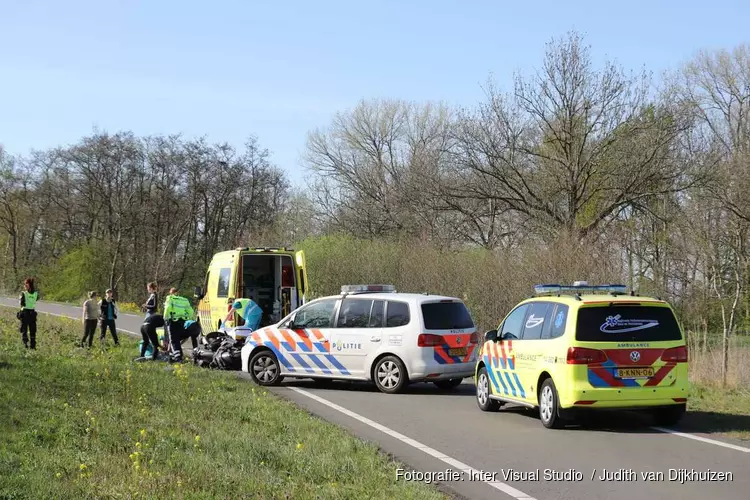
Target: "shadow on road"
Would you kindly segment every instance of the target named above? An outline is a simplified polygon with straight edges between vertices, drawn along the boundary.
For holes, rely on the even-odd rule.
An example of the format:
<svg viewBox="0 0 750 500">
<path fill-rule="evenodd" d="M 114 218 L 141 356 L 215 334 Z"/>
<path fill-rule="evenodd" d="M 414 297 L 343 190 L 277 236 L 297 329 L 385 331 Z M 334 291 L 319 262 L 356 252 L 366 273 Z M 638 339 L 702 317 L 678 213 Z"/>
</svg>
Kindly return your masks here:
<svg viewBox="0 0 750 500">
<path fill-rule="evenodd" d="M 373 383 L 354 381 L 333 381 L 323 380 L 315 381 L 307 379 L 290 379 L 283 382 L 282 386 L 321 390 L 352 392 L 364 392 L 381 393 Z M 453 389 L 444 390 L 437 387 L 432 383 L 415 383 L 404 388 L 402 392 L 392 396 L 407 395 L 424 395 L 447 396 L 475 396 L 475 389 L 473 384 L 464 383 Z"/>
<path fill-rule="evenodd" d="M 691 433 L 704 433 L 708 434 L 717 433 L 740 432 L 750 433 L 750 415 L 741 415 L 722 413 L 699 411 L 689 411 L 679 425 L 674 428 L 674 430 Z M 750 436 L 742 438 L 744 440 L 750 440 Z"/>
<path fill-rule="evenodd" d="M 620 411 L 593 412 L 581 414 L 575 424 L 566 425 L 565 429 L 574 430 L 626 433 L 650 434 L 661 432 L 650 427 L 652 426 L 659 427 L 647 413 Z M 750 416 L 698 411 L 691 411 L 686 414 L 679 424 L 669 428 L 676 431 L 694 434 L 719 434 L 733 432 L 750 432 Z M 538 419 L 538 414 L 532 414 Z"/>
</svg>

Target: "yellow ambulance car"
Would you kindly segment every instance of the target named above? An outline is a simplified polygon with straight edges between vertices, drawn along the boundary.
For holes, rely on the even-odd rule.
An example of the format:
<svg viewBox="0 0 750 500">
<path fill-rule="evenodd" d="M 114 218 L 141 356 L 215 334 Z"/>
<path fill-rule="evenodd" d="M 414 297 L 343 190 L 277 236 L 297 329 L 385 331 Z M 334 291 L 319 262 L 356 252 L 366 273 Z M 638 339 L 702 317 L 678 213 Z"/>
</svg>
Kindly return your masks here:
<svg viewBox="0 0 750 500">
<path fill-rule="evenodd" d="M 554 429 L 574 417 L 576 412 L 589 409 L 642 410 L 652 414 L 660 425 L 675 425 L 685 413 L 689 392 L 686 338 L 671 306 L 658 298 L 628 295 L 624 285 L 606 285 L 590 286 L 585 282 L 577 282 L 572 286 L 536 285 L 536 296 L 521 302 L 506 316 L 497 329 L 487 332 L 475 369 L 476 398 L 481 411 L 494 411 L 507 402 L 538 409 L 542 425 Z"/>
</svg>

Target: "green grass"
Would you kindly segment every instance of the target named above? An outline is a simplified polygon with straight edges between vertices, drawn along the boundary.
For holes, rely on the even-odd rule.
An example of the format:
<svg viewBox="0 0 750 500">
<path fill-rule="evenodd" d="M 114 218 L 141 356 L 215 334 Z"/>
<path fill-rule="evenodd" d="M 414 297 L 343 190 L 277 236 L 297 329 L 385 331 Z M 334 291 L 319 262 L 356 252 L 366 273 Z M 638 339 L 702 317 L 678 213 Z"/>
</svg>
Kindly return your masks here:
<svg viewBox="0 0 750 500">
<path fill-rule="evenodd" d="M 687 431 L 720 434 L 737 439 L 750 440 L 750 390 L 746 388 L 723 389 L 718 387 L 693 383 L 691 389 L 691 397 L 688 404 L 688 413 L 685 418 L 683 425 Z"/>
<path fill-rule="evenodd" d="M 121 348 L 83 350 L 75 346 L 82 328 L 79 322 L 39 315 L 38 351 L 24 351 L 13 310 L 0 309 L 0 420 L 3 432 L 0 448 L 0 498 L 294 498 L 408 498 L 431 499 L 446 498 L 435 487 L 396 480 L 396 469 L 402 466 L 386 457 L 373 445 L 360 440 L 231 373 L 198 368 L 189 364 L 171 366 L 161 362 L 134 363 L 137 340 L 124 336 Z"/>
</svg>

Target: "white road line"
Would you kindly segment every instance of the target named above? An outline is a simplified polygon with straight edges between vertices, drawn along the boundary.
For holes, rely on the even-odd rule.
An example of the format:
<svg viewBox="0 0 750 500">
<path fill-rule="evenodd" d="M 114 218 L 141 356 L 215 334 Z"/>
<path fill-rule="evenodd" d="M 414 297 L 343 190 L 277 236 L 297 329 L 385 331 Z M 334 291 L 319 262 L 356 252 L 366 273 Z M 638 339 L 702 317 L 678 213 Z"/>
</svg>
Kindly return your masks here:
<svg viewBox="0 0 750 500">
<path fill-rule="evenodd" d="M 666 428 L 656 427 L 652 427 L 652 429 L 658 430 L 658 431 L 678 436 L 724 447 L 747 453 L 750 453 L 750 448 L 748 448 L 728 443 L 691 434 L 676 431 Z"/>
<path fill-rule="evenodd" d="M 360 422 L 378 430 L 408 445 L 420 450 L 433 457 L 438 459 L 456 469 L 461 471 L 470 476 L 478 477 L 482 477 L 482 473 L 474 468 L 402 434 L 356 413 L 300 388 L 292 387 L 288 388 L 292 390 L 340 412 Z M 534 498 L 500 481 L 481 481 L 488 485 L 514 498 L 521 500 L 535 500 Z"/>
</svg>

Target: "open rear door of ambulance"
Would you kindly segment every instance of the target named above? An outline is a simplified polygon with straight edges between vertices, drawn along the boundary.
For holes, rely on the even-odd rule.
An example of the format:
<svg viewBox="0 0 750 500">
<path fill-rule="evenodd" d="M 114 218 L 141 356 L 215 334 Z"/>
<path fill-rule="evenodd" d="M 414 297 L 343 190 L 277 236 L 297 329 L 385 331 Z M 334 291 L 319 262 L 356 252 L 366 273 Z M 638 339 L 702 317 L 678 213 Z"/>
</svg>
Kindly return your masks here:
<svg viewBox="0 0 750 500">
<path fill-rule="evenodd" d="M 306 303 L 309 298 L 309 288 L 306 270 L 306 263 L 304 253 L 304 251 L 297 251 L 295 254 L 295 260 L 297 275 L 296 285 L 298 297 L 298 305 L 300 306 Z"/>
</svg>

